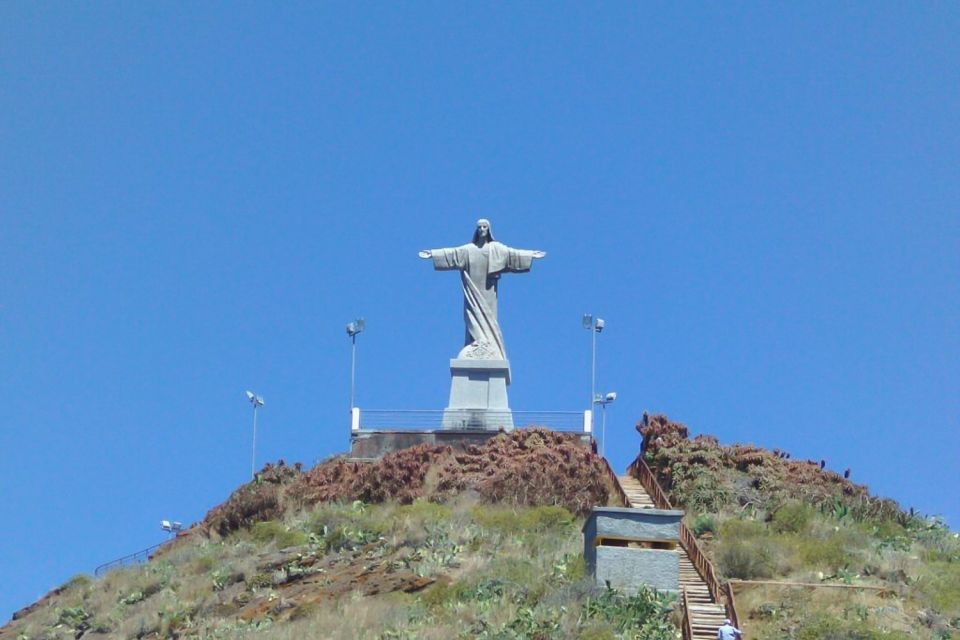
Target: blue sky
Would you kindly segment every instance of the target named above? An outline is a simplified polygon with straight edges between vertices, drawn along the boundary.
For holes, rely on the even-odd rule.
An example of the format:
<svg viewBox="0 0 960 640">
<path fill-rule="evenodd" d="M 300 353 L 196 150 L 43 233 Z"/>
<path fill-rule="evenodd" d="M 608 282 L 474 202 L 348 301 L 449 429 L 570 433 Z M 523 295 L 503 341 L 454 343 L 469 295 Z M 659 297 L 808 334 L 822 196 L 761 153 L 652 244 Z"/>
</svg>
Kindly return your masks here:
<svg viewBox="0 0 960 640">
<path fill-rule="evenodd" d="M 634 424 L 644 409 L 664 413 L 724 442 L 750 442 L 826 462 L 882 494 L 958 525 L 960 345 L 960 11 L 950 3 L 669 4 L 665 3 L 522 3 L 293 4 L 18 3 L 0 5 L 0 292 L 1 452 L 0 619 L 77 573 L 162 540 L 159 519 L 198 520 L 250 474 L 250 409 L 243 390 L 253 388 L 267 399 L 259 420 L 258 459 L 312 462 L 348 448 L 349 344 L 343 324 L 360 314 L 368 321 L 359 346 L 357 405 L 370 409 L 440 409 L 449 391 L 448 360 L 459 348 L 463 331 L 457 275 L 433 272 L 416 252 L 468 242 L 476 218 L 489 217 L 499 241 L 549 252 L 528 274 L 503 277 L 499 310 L 514 374 L 510 403 L 517 410 L 582 410 L 589 397 L 589 334 L 580 327 L 580 315 L 591 310 L 608 321 L 598 343 L 598 387 L 620 393 L 609 413 L 607 453 L 619 469 L 639 450 Z"/>
</svg>

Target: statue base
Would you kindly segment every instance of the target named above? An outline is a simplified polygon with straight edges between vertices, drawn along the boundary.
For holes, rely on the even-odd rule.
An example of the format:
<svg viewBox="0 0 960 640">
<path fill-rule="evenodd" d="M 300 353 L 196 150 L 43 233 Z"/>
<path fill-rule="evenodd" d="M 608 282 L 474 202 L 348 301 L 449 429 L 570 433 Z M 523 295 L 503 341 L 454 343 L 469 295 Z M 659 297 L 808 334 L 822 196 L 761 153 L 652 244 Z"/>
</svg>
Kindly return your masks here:
<svg viewBox="0 0 960 640">
<path fill-rule="evenodd" d="M 514 426 L 512 415 L 508 405 L 507 388 L 510 382 L 510 368 L 508 360 L 473 359 L 457 358 L 450 361 L 452 381 L 449 402 L 442 419 L 441 429 L 467 429 L 512 430 Z"/>
</svg>

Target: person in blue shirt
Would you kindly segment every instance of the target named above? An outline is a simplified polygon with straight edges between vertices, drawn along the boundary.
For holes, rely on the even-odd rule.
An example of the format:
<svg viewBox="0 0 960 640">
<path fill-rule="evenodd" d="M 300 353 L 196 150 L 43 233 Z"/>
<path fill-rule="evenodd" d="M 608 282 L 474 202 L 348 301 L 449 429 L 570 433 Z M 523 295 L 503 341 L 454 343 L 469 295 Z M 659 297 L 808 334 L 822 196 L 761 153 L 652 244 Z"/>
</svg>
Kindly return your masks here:
<svg viewBox="0 0 960 640">
<path fill-rule="evenodd" d="M 733 626 L 732 625 L 730 619 L 725 619 L 721 627 L 719 627 L 716 638 L 719 640 L 735 640 L 742 637 L 742 631 Z"/>
</svg>

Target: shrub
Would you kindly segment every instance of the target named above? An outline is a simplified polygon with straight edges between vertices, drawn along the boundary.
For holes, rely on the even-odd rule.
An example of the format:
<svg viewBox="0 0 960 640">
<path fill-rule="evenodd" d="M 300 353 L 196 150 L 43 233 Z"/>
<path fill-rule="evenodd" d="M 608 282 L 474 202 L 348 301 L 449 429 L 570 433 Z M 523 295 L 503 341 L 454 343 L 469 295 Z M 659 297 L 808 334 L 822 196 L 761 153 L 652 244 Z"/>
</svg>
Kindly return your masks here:
<svg viewBox="0 0 960 640">
<path fill-rule="evenodd" d="M 539 532 L 557 529 L 562 529 L 572 526 L 574 518 L 570 512 L 563 507 L 550 505 L 534 507 L 520 510 L 494 506 L 476 506 L 471 511 L 471 517 L 479 525 L 487 529 L 493 529 L 509 534 L 517 534 L 529 532 Z"/>
<path fill-rule="evenodd" d="M 275 540 L 279 548 L 285 548 L 305 545 L 309 540 L 304 532 L 290 528 L 277 521 L 256 522 L 251 529 L 251 533 L 254 540 L 263 543 L 268 543 Z"/>
<path fill-rule="evenodd" d="M 66 590 L 73 589 L 84 588 L 92 583 L 90 576 L 86 574 L 77 574 L 65 583 L 63 588 Z"/>
<path fill-rule="evenodd" d="M 814 512 L 812 507 L 805 503 L 801 502 L 791 502 L 782 506 L 774 513 L 771 525 L 772 529 L 778 533 L 794 533 L 799 534 L 805 532 L 808 528 Z"/>
<path fill-rule="evenodd" d="M 852 622 L 821 614 L 810 620 L 802 622 L 794 637 L 798 640 L 910 640 L 911 636 L 905 633 L 897 631 L 886 632 L 876 629 L 875 626 L 863 621 Z"/>
<path fill-rule="evenodd" d="M 753 520 L 746 520 L 733 519 L 723 522 L 720 528 L 720 534 L 722 539 L 748 539 L 766 535 L 766 528 L 763 523 Z"/>
<path fill-rule="evenodd" d="M 824 539 L 812 538 L 802 538 L 799 551 L 804 562 L 819 567 L 825 567 L 834 571 L 850 565 L 853 558 L 852 554 L 847 548 L 842 538 L 838 536 L 832 536 Z"/>
<path fill-rule="evenodd" d="M 921 578 L 918 583 L 918 587 L 938 611 L 947 615 L 960 618 L 960 563 L 938 561 L 929 563 L 921 574 Z"/>
<path fill-rule="evenodd" d="M 696 517 L 691 528 L 694 534 L 699 537 L 708 532 L 711 533 L 716 533 L 717 529 L 717 525 L 715 517 L 709 514 L 701 514 Z"/>
<path fill-rule="evenodd" d="M 421 499 L 414 502 L 408 505 L 404 505 L 398 508 L 395 515 L 398 518 L 408 517 L 413 520 L 419 522 L 433 524 L 437 524 L 448 520 L 452 517 L 453 511 L 449 506 Z"/>
<path fill-rule="evenodd" d="M 723 541 L 717 557 L 718 564 L 724 576 L 728 578 L 743 579 L 768 578 L 773 575 L 773 559 L 768 546 L 761 544 L 752 544 L 741 539 L 732 539 Z"/>
<path fill-rule="evenodd" d="M 647 640 L 673 640 L 677 631 L 666 621 L 671 600 L 666 596 L 643 586 L 634 596 L 626 596 L 615 590 L 609 588 L 597 597 L 588 599 L 583 608 L 585 619 L 605 622 L 627 637 L 638 637 Z"/>
</svg>

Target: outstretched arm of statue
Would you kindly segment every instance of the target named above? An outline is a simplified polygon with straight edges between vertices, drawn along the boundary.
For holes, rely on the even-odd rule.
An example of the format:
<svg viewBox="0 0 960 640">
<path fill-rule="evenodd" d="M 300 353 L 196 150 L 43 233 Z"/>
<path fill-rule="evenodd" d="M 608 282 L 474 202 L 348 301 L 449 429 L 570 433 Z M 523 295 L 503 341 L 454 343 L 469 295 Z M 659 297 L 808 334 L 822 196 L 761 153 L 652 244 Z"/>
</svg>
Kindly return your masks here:
<svg viewBox="0 0 960 640">
<path fill-rule="evenodd" d="M 418 253 L 419 257 L 423 259 L 428 259 L 432 258 L 432 252 L 429 250 L 423 250 Z"/>
<path fill-rule="evenodd" d="M 542 258 L 546 256 L 546 252 L 544 251 L 538 250 L 534 250 L 530 253 L 534 259 L 537 259 Z"/>
</svg>

